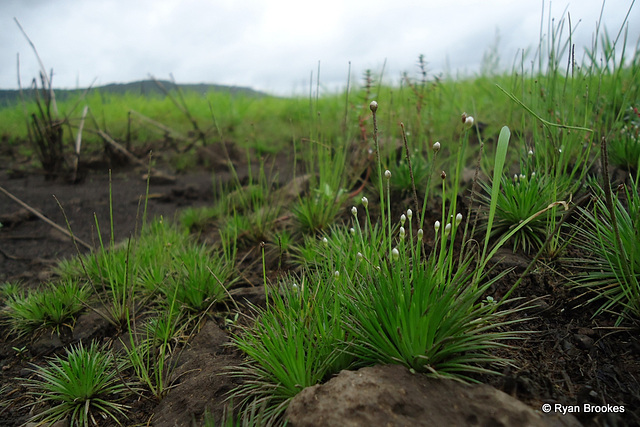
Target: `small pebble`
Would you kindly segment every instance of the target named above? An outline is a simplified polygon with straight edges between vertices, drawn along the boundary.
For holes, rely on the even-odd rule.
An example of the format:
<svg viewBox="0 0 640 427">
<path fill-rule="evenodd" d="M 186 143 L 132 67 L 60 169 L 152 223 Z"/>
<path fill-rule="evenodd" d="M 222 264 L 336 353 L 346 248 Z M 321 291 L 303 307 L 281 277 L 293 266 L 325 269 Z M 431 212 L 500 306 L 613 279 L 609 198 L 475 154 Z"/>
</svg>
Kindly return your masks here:
<svg viewBox="0 0 640 427">
<path fill-rule="evenodd" d="M 576 343 L 577 347 L 584 350 L 590 350 L 593 346 L 594 341 L 593 338 L 591 338 L 585 335 L 578 333 L 579 334 L 574 334 L 573 338 Z"/>
</svg>

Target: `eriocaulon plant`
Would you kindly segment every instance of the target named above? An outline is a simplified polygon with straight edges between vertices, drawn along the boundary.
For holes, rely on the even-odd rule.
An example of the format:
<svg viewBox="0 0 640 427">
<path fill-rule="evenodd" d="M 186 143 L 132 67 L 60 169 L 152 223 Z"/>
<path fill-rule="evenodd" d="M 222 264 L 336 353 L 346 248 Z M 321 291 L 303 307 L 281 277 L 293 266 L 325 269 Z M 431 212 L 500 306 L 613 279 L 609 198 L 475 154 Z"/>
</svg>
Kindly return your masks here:
<svg viewBox="0 0 640 427">
<path fill-rule="evenodd" d="M 638 177 L 630 180 L 630 187 L 624 186 L 615 197 L 607 201 L 606 190 L 597 184 L 591 185 L 596 198 L 591 208 L 581 209 L 583 221 L 574 227 L 577 233 L 577 241 L 584 251 L 594 256 L 575 260 L 587 272 L 572 279 L 574 282 L 594 295 L 588 302 L 605 300 L 594 315 L 598 315 L 604 312 L 611 312 L 619 314 L 618 323 L 625 317 L 640 318 L 640 247 L 638 239 L 638 231 L 640 227 L 640 196 L 638 192 Z"/>
<path fill-rule="evenodd" d="M 90 295 L 90 288 L 76 281 L 70 279 L 59 283 L 48 284 L 44 289 L 32 291 L 25 295 L 20 292 L 10 295 L 7 299 L 3 315 L 11 333 L 15 333 L 19 336 L 24 336 L 50 327 L 57 332 L 64 326 L 73 327 L 74 318 L 83 308 Z"/>
<path fill-rule="evenodd" d="M 367 198 L 362 198 L 364 216 L 355 205 L 350 210 L 353 217 L 351 227 L 333 227 L 330 233 L 312 242 L 308 241 L 303 251 L 307 266 L 301 278 L 290 277 L 276 289 L 266 290 L 269 303 L 265 309 L 256 308 L 256 321 L 233 338 L 233 343 L 247 355 L 247 362 L 234 373 L 245 380 L 230 394 L 244 405 L 266 405 L 267 425 L 278 424 L 291 398 L 305 387 L 316 384 L 342 369 L 381 363 L 399 363 L 415 371 L 471 380 L 472 372 L 496 372 L 489 364 L 509 363 L 490 352 L 497 347 L 506 346 L 504 341 L 520 337 L 520 333 L 503 330 L 504 325 L 522 320 L 511 320 L 508 316 L 521 308 L 503 309 L 508 300 L 481 301 L 483 294 L 509 270 L 489 279 L 484 272 L 487 260 L 496 253 L 497 247 L 488 248 L 488 236 L 481 256 L 469 251 L 459 262 L 453 244 L 463 219 L 461 214 L 443 208 L 442 225 L 436 224 L 435 250 L 425 254 L 422 242 L 425 232 L 420 228 L 414 233 L 413 223 L 420 220 L 409 208 L 397 223 L 391 225 L 388 202 L 382 206 L 382 221 L 372 225 Z M 508 130 L 503 130 L 498 143 L 502 157 L 496 173 L 501 174 L 509 136 Z M 388 196 L 390 173 L 385 172 L 379 183 L 383 200 Z M 457 197 L 446 197 L 451 206 Z"/>
<path fill-rule="evenodd" d="M 71 426 L 81 426 L 98 425 L 97 419 L 110 418 L 120 425 L 120 417 L 125 417 L 128 407 L 119 402 L 133 389 L 131 384 L 124 383 L 117 374 L 126 368 L 125 363 L 108 350 L 101 348 L 94 341 L 88 348 L 80 344 L 66 350 L 66 357 L 54 356 L 46 366 L 34 368 L 35 377 L 24 380 L 32 395 L 37 399 L 34 404 L 44 403 L 50 406 L 32 417 L 30 421 L 51 424 L 64 419 L 69 419 Z"/>
<path fill-rule="evenodd" d="M 523 174 L 516 174 L 511 178 L 503 177 L 501 184 L 502 191 L 499 193 L 495 213 L 496 217 L 491 234 L 492 237 L 503 236 L 527 219 L 533 217 L 531 221 L 510 238 L 514 251 L 521 250 L 526 254 L 541 249 L 548 234 L 552 232 L 556 222 L 552 217 L 560 215 L 560 211 L 550 211 L 545 209 L 554 202 L 558 191 L 553 182 L 543 175 L 537 175 L 534 171 L 527 175 Z M 491 184 L 480 182 L 484 191 L 480 195 L 480 203 L 486 207 L 491 204 Z M 486 222 L 482 222 L 477 230 L 486 232 Z"/>
<path fill-rule="evenodd" d="M 298 279 L 291 277 L 281 284 L 278 290 L 269 292 L 270 304 L 265 309 L 254 307 L 256 314 L 255 324 L 246 327 L 231 339 L 234 345 L 244 352 L 248 358 L 245 364 L 234 370 L 233 375 L 243 378 L 243 383 L 231 392 L 231 396 L 239 400 L 244 407 L 264 406 L 265 425 L 272 425 L 279 422 L 291 399 L 304 388 L 320 383 L 328 377 L 349 366 L 352 357 L 343 352 L 347 337 L 342 327 L 343 311 L 336 297 L 342 290 L 339 272 L 323 270 L 308 274 Z"/>
<path fill-rule="evenodd" d="M 499 310 L 506 301 L 483 304 L 480 299 L 490 286 L 505 275 L 507 270 L 490 279 L 482 275 L 476 276 L 472 267 L 474 258 L 469 254 L 459 263 L 455 259 L 452 245 L 462 221 L 462 214 L 457 214 L 443 227 L 439 221 L 434 226 L 436 234 L 435 248 L 424 261 L 416 262 L 421 258 L 423 230 L 419 228 L 414 239 L 411 233 L 413 213 L 410 209 L 402 217 L 396 236 L 386 236 L 393 241 L 393 250 L 375 253 L 369 258 L 364 256 L 372 242 L 362 231 L 354 208 L 354 244 L 336 248 L 334 262 L 338 263 L 350 258 L 346 250 L 357 251 L 355 274 L 344 273 L 344 291 L 339 295 L 346 314 L 343 326 L 350 338 L 349 352 L 356 356 L 355 365 L 366 365 L 378 363 L 400 363 L 415 371 L 470 380 L 469 372 L 495 372 L 481 365 L 489 363 L 507 363 L 488 351 L 504 344 L 500 341 L 518 338 L 516 333 L 497 330 L 503 326 L 514 321 L 506 320 L 515 310 Z"/>
</svg>

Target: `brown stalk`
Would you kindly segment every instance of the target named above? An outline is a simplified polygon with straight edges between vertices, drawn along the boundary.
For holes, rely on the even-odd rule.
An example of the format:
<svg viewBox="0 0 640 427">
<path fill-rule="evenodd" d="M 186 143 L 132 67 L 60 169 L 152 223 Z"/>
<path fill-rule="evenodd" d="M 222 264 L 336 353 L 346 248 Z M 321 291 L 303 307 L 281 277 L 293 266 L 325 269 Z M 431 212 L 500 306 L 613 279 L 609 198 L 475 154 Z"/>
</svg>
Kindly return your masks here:
<svg viewBox="0 0 640 427">
<path fill-rule="evenodd" d="M 8 197 L 18 204 L 32 213 L 45 222 L 51 226 L 85 247 L 89 249 L 93 249 L 92 246 L 75 236 L 70 233 L 69 231 L 55 223 L 49 219 L 37 210 L 19 199 L 1 186 L 0 187 L 0 192 L 4 193 Z"/>
</svg>

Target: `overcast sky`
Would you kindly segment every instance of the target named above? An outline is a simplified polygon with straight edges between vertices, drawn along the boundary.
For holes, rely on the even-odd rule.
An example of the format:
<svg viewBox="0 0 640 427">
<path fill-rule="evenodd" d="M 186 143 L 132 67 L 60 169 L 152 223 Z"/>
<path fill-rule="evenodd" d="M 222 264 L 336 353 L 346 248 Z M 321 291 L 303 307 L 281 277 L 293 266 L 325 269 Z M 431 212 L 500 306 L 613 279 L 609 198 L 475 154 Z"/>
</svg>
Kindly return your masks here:
<svg viewBox="0 0 640 427">
<path fill-rule="evenodd" d="M 17 18 L 37 48 L 46 68 L 54 71 L 54 86 L 67 88 L 86 87 L 96 78 L 96 85 L 142 80 L 151 75 L 164 80 L 171 74 L 181 83 L 212 83 L 243 86 L 282 95 L 308 91 L 310 73 L 316 74 L 319 60 L 321 85 L 330 90 L 346 86 L 349 61 L 352 65 L 352 78 L 360 80 L 365 69 L 380 71 L 386 59 L 385 75 L 396 80 L 402 71 L 414 73 L 418 54 L 424 54 L 432 73 L 444 72 L 473 74 L 479 70 L 483 54 L 495 43 L 497 30 L 500 37 L 499 48 L 502 66 L 509 69 L 520 49 L 535 48 L 539 39 L 543 0 L 425 0 L 421 1 L 383 0 L 325 0 L 319 1 L 281 0 L 0 0 L 0 89 L 17 89 L 16 57 L 19 53 L 22 85 L 27 85 L 39 70 L 34 54 L 12 18 Z M 547 19 L 550 15 L 556 22 L 570 13 L 576 46 L 576 59 L 582 58 L 585 46 L 590 46 L 602 5 L 601 0 L 545 0 L 543 34 L 548 36 Z M 606 0 L 603 21 L 613 38 L 617 33 L 633 0 Z M 640 4 L 635 4 L 629 17 L 629 38 L 634 48 L 640 36 Z M 564 38 L 568 33 L 568 21 L 564 28 Z"/>
</svg>

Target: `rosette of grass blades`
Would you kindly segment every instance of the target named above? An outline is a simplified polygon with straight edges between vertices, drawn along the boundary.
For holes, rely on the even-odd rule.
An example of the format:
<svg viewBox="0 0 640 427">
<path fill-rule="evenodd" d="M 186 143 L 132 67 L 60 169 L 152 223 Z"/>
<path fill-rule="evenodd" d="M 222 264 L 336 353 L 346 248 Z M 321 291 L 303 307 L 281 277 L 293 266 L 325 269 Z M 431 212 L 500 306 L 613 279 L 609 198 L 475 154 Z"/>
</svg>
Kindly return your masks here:
<svg viewBox="0 0 640 427">
<path fill-rule="evenodd" d="M 10 295 L 7 299 L 5 308 L 2 314 L 5 318 L 4 323 L 9 326 L 10 333 L 15 333 L 19 338 L 49 328 L 59 333 L 60 329 L 64 326 L 72 327 L 74 321 L 74 317 L 82 310 L 91 293 L 90 288 L 73 280 L 67 280 L 59 283 L 50 283 L 43 289 L 31 291 L 27 294 L 17 293 Z"/>
<path fill-rule="evenodd" d="M 44 366 L 34 368 L 35 378 L 24 379 L 30 394 L 37 399 L 32 406 L 44 403 L 49 407 L 34 415 L 30 421 L 51 424 L 67 418 L 72 426 L 82 426 L 97 425 L 97 417 L 104 419 L 109 418 L 121 425 L 120 418 L 126 418 L 127 405 L 120 403 L 133 388 L 132 384 L 125 384 L 118 375 L 126 368 L 126 362 L 103 349 L 94 342 L 87 348 L 80 344 L 66 350 L 66 357 L 55 356 Z"/>
<path fill-rule="evenodd" d="M 335 296 L 340 280 L 334 272 L 311 273 L 299 280 L 291 279 L 281 285 L 280 292 L 269 292 L 269 306 L 265 309 L 254 307 L 257 320 L 232 338 L 233 344 L 247 355 L 247 360 L 243 365 L 233 369 L 232 375 L 241 379 L 241 384 L 230 392 L 230 396 L 244 408 L 244 413 L 250 413 L 252 408 L 261 408 L 264 425 L 278 425 L 291 399 L 306 387 L 315 385 L 350 365 L 353 358 L 344 351 L 346 336 L 341 326 L 343 311 Z"/>
<path fill-rule="evenodd" d="M 558 191 L 555 184 L 533 173 L 529 176 L 516 175 L 512 178 L 503 177 L 498 195 L 495 213 L 495 219 L 491 231 L 491 237 L 502 237 L 527 219 L 535 215 L 526 225 L 518 230 L 510 239 L 515 253 L 520 248 L 526 255 L 541 248 L 549 232 L 553 231 L 554 225 L 550 223 L 553 215 L 558 215 L 558 211 L 545 210 L 549 205 L 557 200 L 556 192 Z M 492 185 L 482 182 L 481 185 L 485 191 L 480 194 L 480 203 L 488 207 L 491 203 Z M 487 224 L 482 222 L 477 229 L 482 233 L 486 232 Z"/>
<path fill-rule="evenodd" d="M 573 226 L 576 233 L 575 243 L 587 256 L 571 260 L 584 272 L 573 277 L 572 282 L 593 295 L 586 303 L 605 300 L 595 313 L 612 312 L 619 315 L 618 324 L 626 315 L 640 319 L 640 198 L 638 191 L 638 183 L 636 178 L 619 196 L 611 199 L 611 207 L 608 206 L 603 189 L 597 184 L 592 187 L 597 199 L 590 208 L 579 208 L 583 218 Z"/>
<path fill-rule="evenodd" d="M 497 373 L 485 365 L 494 364 L 503 365 L 510 362 L 493 355 L 490 351 L 498 347 L 509 347 L 504 341 L 522 338 L 519 332 L 511 332 L 504 326 L 525 320 L 519 317 L 511 320 L 507 316 L 525 308 L 501 309 L 508 300 L 485 305 L 480 300 L 489 287 L 505 275 L 506 271 L 491 279 L 485 278 L 478 279 L 483 284 L 474 283 L 474 270 L 469 259 L 450 275 L 446 274 L 449 257 L 438 258 L 433 256 L 425 262 L 411 264 L 402 252 L 396 261 L 384 264 L 380 273 L 360 278 L 360 283 L 355 283 L 351 295 L 345 295 L 344 304 L 348 310 L 344 327 L 353 341 L 350 351 L 357 357 L 362 365 L 394 363 L 403 365 L 418 372 L 430 373 L 472 381 L 469 373 Z"/>
</svg>

